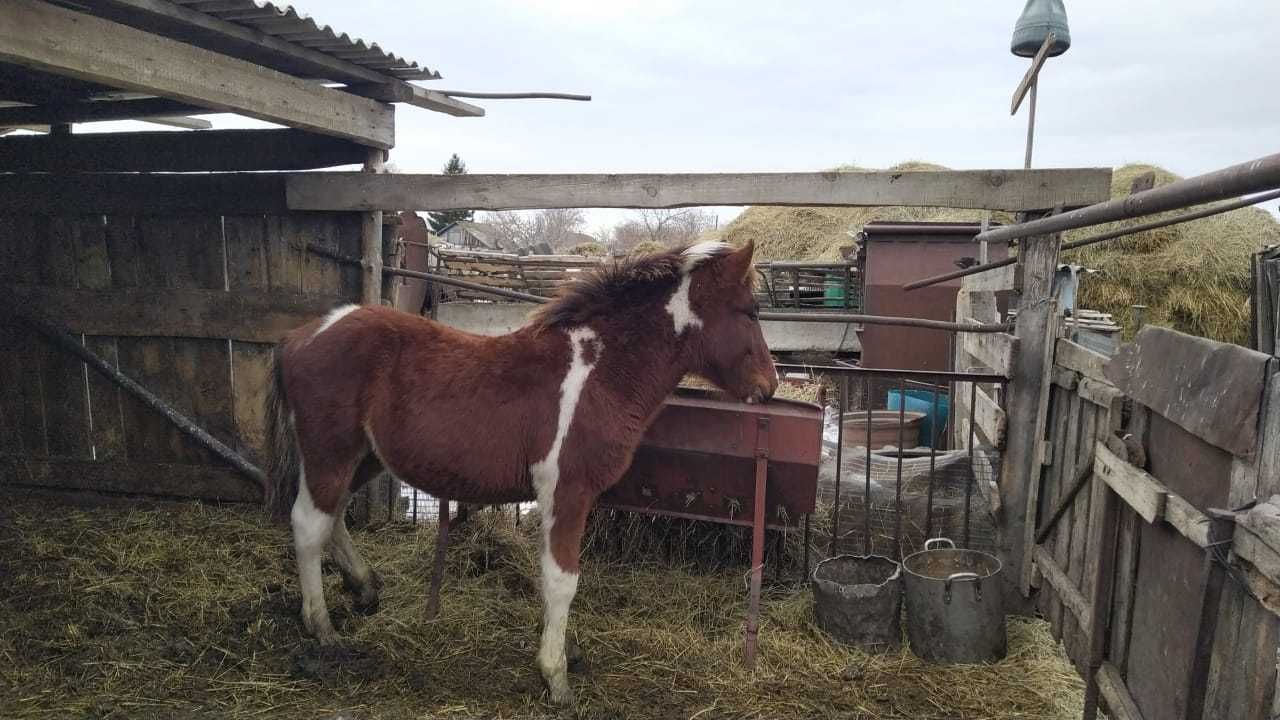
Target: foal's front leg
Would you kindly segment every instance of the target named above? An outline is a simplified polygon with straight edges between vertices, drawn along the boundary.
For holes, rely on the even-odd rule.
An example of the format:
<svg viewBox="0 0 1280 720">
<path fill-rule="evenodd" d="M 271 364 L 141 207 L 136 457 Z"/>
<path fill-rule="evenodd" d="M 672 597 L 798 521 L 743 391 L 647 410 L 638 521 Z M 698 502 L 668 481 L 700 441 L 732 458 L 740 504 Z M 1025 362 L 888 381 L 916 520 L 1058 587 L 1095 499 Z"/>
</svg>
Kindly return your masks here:
<svg viewBox="0 0 1280 720">
<path fill-rule="evenodd" d="M 565 639 L 569 607 L 576 593 L 579 576 L 579 560 L 580 546 L 590 502 L 575 501 L 542 508 L 543 536 L 543 547 L 541 555 L 541 571 L 544 606 L 543 630 L 537 661 L 553 703 L 560 705 L 572 704 L 574 697 L 568 681 Z"/>
</svg>

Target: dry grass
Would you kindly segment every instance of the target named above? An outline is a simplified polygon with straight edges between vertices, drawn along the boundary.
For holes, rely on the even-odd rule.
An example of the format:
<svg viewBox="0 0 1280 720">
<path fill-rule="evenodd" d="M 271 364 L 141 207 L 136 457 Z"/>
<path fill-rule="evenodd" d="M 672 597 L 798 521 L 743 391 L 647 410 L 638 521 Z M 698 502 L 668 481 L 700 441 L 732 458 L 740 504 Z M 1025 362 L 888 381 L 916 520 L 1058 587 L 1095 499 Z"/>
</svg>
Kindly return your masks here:
<svg viewBox="0 0 1280 720">
<path fill-rule="evenodd" d="M 1113 314 L 1131 337 L 1130 306 L 1136 304 L 1148 305 L 1147 321 L 1176 328 L 1184 332 L 1228 342 L 1247 344 L 1248 332 L 1249 256 L 1265 245 L 1280 242 L 1280 224 L 1264 210 L 1245 208 L 1216 216 L 1129 236 L 1067 253 L 1064 259 L 1104 271 L 1082 280 L 1080 302 L 1085 306 Z M 1155 171 L 1157 187 L 1181 178 L 1152 165 L 1133 164 L 1117 168 L 1113 176 L 1112 197 L 1126 196 L 1134 178 L 1143 172 Z M 1186 210 L 1069 232 L 1063 237 L 1067 241 L 1180 213 Z"/>
<path fill-rule="evenodd" d="M 1180 225 L 1144 232 L 1069 253 L 1063 259 L 1104 271 L 1081 280 L 1081 306 L 1113 314 L 1131 336 L 1130 305 L 1148 305 L 1147 320 L 1193 334 L 1240 344 L 1247 343 L 1249 256 L 1263 245 L 1280 243 L 1280 224 L 1267 212 L 1251 207 Z M 875 207 L 871 208 L 787 208 L 750 207 L 724 229 L 722 238 L 737 245 L 754 238 L 761 259 L 790 260 L 837 260 L 841 247 L 854 243 L 847 231 L 857 232 L 869 221 L 980 221 L 983 211 L 936 208 Z M 1152 165 L 1130 164 L 1114 170 L 1112 197 L 1126 196 L 1136 175 L 1155 170 L 1157 186 L 1180 179 L 1174 174 Z M 1148 222 L 1163 214 L 1066 233 L 1067 242 L 1122 226 Z M 890 169 L 906 171 L 946 169 L 929 163 L 909 162 Z M 1011 222 L 1009 215 L 994 213 L 994 222 Z M 859 171 L 852 167 L 841 167 L 841 171 Z"/>
<path fill-rule="evenodd" d="M 1079 716 L 1080 681 L 1060 656 L 1043 622 L 1011 621 L 1009 658 L 991 666 L 929 666 L 907 652 L 872 657 L 834 644 L 812 626 L 809 593 L 777 579 L 767 580 L 759 669 L 748 672 L 739 663 L 745 599 L 742 565 L 712 572 L 615 557 L 597 545 L 588 557 L 570 626 L 585 651 L 586 673 L 572 677 L 580 701 L 564 712 L 547 706 L 533 662 L 540 612 L 536 581 L 536 523 L 511 527 L 510 514 L 480 513 L 456 532 L 439 618 L 425 622 L 423 576 L 433 544 L 433 528 L 398 525 L 356 535 L 356 542 L 385 579 L 381 612 L 369 618 L 354 616 L 331 573 L 325 583 L 335 623 L 348 642 L 340 649 L 321 651 L 299 631 L 298 598 L 284 529 L 268 525 L 255 510 L 187 504 L 148 509 L 81 509 L 9 496 L 0 519 L 0 577 L 0 692 L 7 717 L 276 717 L 325 718 L 482 717 L 668 717 L 1063 718 Z"/>
</svg>

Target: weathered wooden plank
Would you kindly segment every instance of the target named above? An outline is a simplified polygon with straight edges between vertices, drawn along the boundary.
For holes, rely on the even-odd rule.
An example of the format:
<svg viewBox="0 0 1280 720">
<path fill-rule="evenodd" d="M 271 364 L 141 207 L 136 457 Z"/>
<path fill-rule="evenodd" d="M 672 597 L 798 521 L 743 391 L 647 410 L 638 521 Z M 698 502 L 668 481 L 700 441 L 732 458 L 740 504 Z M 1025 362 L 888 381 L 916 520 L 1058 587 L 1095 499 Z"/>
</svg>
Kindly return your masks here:
<svg viewBox="0 0 1280 720">
<path fill-rule="evenodd" d="M 88 459 L 92 454 L 90 439 L 90 423 L 87 402 L 86 370 L 84 363 L 53 348 L 46 348 L 41 369 L 48 450 L 51 456 Z M 42 282 L 58 287 L 73 288 L 76 284 L 77 266 L 75 217 L 50 217 L 47 223 L 40 223 L 44 233 L 31 238 L 40 244 L 39 252 L 41 272 L 38 276 Z"/>
<path fill-rule="evenodd" d="M 1108 715 L 1112 720 L 1144 720 L 1143 715 L 1139 710 L 1122 678 L 1118 669 L 1111 662 L 1105 662 L 1097 672 L 1097 680 L 1100 692 L 1107 705 Z"/>
<path fill-rule="evenodd" d="M 486 114 L 484 108 L 477 106 L 430 89 L 403 82 L 383 82 L 351 85 L 346 88 L 349 92 L 390 103 L 403 103 L 457 117 L 482 117 Z"/>
<path fill-rule="evenodd" d="M 0 470 L 5 484 L 19 486 L 202 499 L 222 501 L 255 503 L 261 501 L 261 490 L 254 482 L 245 478 L 233 470 L 217 466 L 115 461 L 101 462 L 78 460 L 15 458 L 3 456 L 0 460 Z"/>
<path fill-rule="evenodd" d="M 1141 522 L 1137 513 L 1126 505 L 1119 509 L 1119 521 L 1115 591 L 1115 603 L 1112 620 L 1111 657 L 1122 673 L 1127 668 L 1135 602 L 1141 534 Z M 1141 454 L 1145 459 L 1147 428 L 1151 412 L 1140 405 L 1134 405 L 1126 432 L 1132 438 L 1133 446 L 1126 459 L 1145 465 L 1145 461 L 1136 459 L 1134 454 Z"/>
<path fill-rule="evenodd" d="M 1116 491 L 1118 495 L 1148 523 L 1156 522 L 1164 517 L 1168 493 L 1167 488 L 1155 478 L 1118 457 L 1102 443 L 1096 443 L 1095 473 Z"/>
<path fill-rule="evenodd" d="M 1002 448 L 1005 444 L 1007 421 L 1005 413 L 983 389 L 978 388 L 973 395 L 975 402 L 973 420 L 982 434 L 984 439 L 991 447 Z"/>
<path fill-rule="evenodd" d="M 1201 548 L 1207 547 L 1210 541 L 1209 536 L 1211 521 L 1209 517 L 1183 498 L 1174 493 L 1169 493 L 1166 497 L 1164 512 L 1164 520 L 1172 525 L 1185 537 Z"/>
<path fill-rule="evenodd" d="M 283 174 L 255 173 L 237 173 L 193 175 L 140 174 L 132 173 L 71 174 L 0 174 L 0 213 L 101 213 L 126 215 L 132 213 L 198 214 L 224 212 L 285 212 Z"/>
<path fill-rule="evenodd" d="M 1014 115 L 1027 93 L 1031 91 L 1037 82 L 1038 74 L 1049 55 L 1050 50 L 1056 45 L 1056 33 L 1050 32 L 1046 36 L 1040 48 L 1033 57 L 1031 63 L 1019 84 L 1016 88 L 1011 99 L 1010 114 Z M 1030 138 L 1028 144 L 1027 157 L 1030 158 Z"/>
<path fill-rule="evenodd" d="M 1052 373 L 1052 382 L 1065 390 L 1072 391 L 1076 389 L 1080 379 L 1080 374 L 1062 367 L 1054 366 Z"/>
<path fill-rule="evenodd" d="M 1241 634 L 1245 603 L 1250 601 L 1244 588 L 1231 583 L 1226 587 L 1219 606 L 1218 635 L 1210 660 L 1210 669 L 1205 692 L 1205 718 L 1224 718 L 1241 717 L 1233 711 L 1239 700 L 1239 693 L 1234 689 L 1235 682 L 1243 673 L 1243 668 L 1237 661 L 1241 653 Z M 1244 631 L 1247 636 L 1254 629 L 1250 628 Z"/>
<path fill-rule="evenodd" d="M 1003 459 L 1001 481 L 1004 507 L 1015 509 L 1006 515 L 1006 535 L 1012 542 L 1009 551 L 1011 567 L 1018 567 L 1018 588 L 1024 597 L 1029 595 L 1032 564 L 1029 550 L 1034 544 L 1035 520 L 1044 450 L 1054 342 L 1058 327 L 1058 310 L 1051 290 L 1061 243 L 1060 236 L 1034 236 L 1023 239 L 1018 260 L 1023 287 L 1015 331 L 1020 343 L 1014 365 L 1010 399 L 1006 406 L 1009 423 L 1020 430 L 1011 435 Z"/>
<path fill-rule="evenodd" d="M 994 372 L 1009 378 L 1019 343 L 1018 338 L 1006 333 L 964 333 L 957 336 L 964 350 L 979 362 Z"/>
<path fill-rule="evenodd" d="M 1089 588 L 1090 612 L 1088 626 L 1095 630 L 1088 635 L 1088 656 L 1085 677 L 1087 681 L 1084 716 L 1088 720 L 1096 717 L 1098 689 L 1097 674 L 1104 660 L 1108 640 L 1107 625 L 1112 609 L 1112 587 L 1116 557 L 1116 521 L 1119 508 L 1118 499 L 1105 483 L 1094 478 L 1091 490 L 1089 528 L 1089 552 L 1084 575 L 1090 579 Z"/>
<path fill-rule="evenodd" d="M 1091 594 L 1091 578 L 1085 571 L 1085 559 L 1087 555 L 1088 529 L 1091 512 L 1091 493 L 1077 493 L 1069 511 L 1061 522 L 1071 529 L 1062 536 L 1065 540 L 1065 559 L 1060 563 L 1073 586 L 1080 589 L 1084 597 L 1088 598 Z M 1071 449 L 1073 456 L 1070 468 L 1073 476 L 1090 461 L 1091 444 L 1097 436 L 1098 409 L 1087 403 L 1077 396 L 1072 396 L 1073 406 L 1078 414 L 1078 435 Z M 1064 646 L 1082 676 L 1087 674 L 1088 646 L 1087 633 L 1083 631 L 1084 624 L 1068 619 L 1064 632 Z"/>
<path fill-rule="evenodd" d="M 210 289 L 152 288 L 98 290 L 19 285 L 8 288 L 19 301 L 38 304 L 46 314 L 78 333 L 127 337 L 172 337 L 230 339 L 253 342 L 278 342 L 287 331 L 311 320 L 347 300 L 339 295 L 310 295 L 281 291 L 248 291 L 236 293 Z"/>
<path fill-rule="evenodd" d="M 1064 338 L 1060 338 L 1056 340 L 1055 353 L 1055 364 L 1079 373 L 1090 379 L 1104 383 L 1111 384 L 1105 374 L 1105 368 L 1108 361 L 1107 357 Z"/>
<path fill-rule="evenodd" d="M 989 291 L 996 292 L 1015 289 L 1016 283 L 1016 264 L 1012 264 L 967 276 L 962 279 L 962 288 L 967 291 Z"/>
<path fill-rule="evenodd" d="M 1116 404 L 1124 398 L 1124 394 L 1113 386 L 1090 378 L 1086 377 L 1081 379 L 1078 386 L 1078 392 L 1082 398 L 1097 406 L 1109 409 L 1114 417 L 1118 419 L 1119 415 L 1116 411 Z"/>
<path fill-rule="evenodd" d="M 350 139 L 363 145 L 388 148 L 394 144 L 394 109 L 384 104 L 321 86 L 241 60 L 88 15 L 33 0 L 12 0 L 0 5 L 0 58 L 18 65 L 114 87 L 167 97 L 191 104 Z"/>
<path fill-rule="evenodd" d="M 1131 397 L 1194 435 L 1237 456 L 1250 456 L 1257 450 L 1258 422 L 1270 356 L 1239 346 L 1192 336 L 1148 324 L 1140 330 L 1133 343 L 1124 345 L 1106 366 L 1107 380 Z"/>
<path fill-rule="evenodd" d="M 155 132 L 73 134 L 68 136 L 46 135 L 13 136 L 0 139 L 0 170 L 18 172 L 210 172 L 277 170 L 302 170 L 362 163 L 366 148 L 353 142 L 293 129 L 257 129 L 253 130 L 214 130 L 193 133 Z"/>
<path fill-rule="evenodd" d="M 1253 565 L 1258 571 L 1272 582 L 1280 586 L 1280 552 L 1270 547 L 1250 529 L 1241 527 L 1236 530 L 1233 540 L 1233 552 L 1238 556 Z"/>
<path fill-rule="evenodd" d="M 1054 446 L 1056 455 L 1063 460 L 1049 465 L 1045 471 L 1045 482 L 1041 492 L 1044 499 L 1038 518 L 1046 518 L 1051 505 L 1058 504 L 1069 490 L 1067 486 L 1075 475 L 1075 446 L 1078 439 L 1078 400 L 1074 395 L 1063 392 L 1054 392 L 1051 403 L 1054 416 L 1050 438 Z M 1060 565 L 1066 560 L 1065 549 L 1071 528 L 1070 523 L 1061 521 L 1055 525 L 1052 535 L 1044 544 Z M 1063 615 L 1061 599 L 1055 597 L 1050 604 L 1049 618 L 1055 639 L 1061 639 L 1063 630 Z"/>
<path fill-rule="evenodd" d="M 335 226 L 324 213 L 291 213 L 281 218 L 281 232 L 290 243 L 302 247 L 312 243 L 337 251 L 339 244 Z M 338 265 L 333 259 L 311 252 L 303 252 L 302 257 L 302 290 L 303 294 L 336 297 L 341 295 L 341 278 Z"/>
<path fill-rule="evenodd" d="M 272 345 L 231 341 L 231 373 L 234 421 L 236 440 L 232 445 L 238 452 L 261 464 L 266 441 L 267 423 L 265 403 L 272 363 Z M 272 277 L 268 267 L 269 246 L 272 241 L 265 218 L 261 216 L 224 217 L 224 229 L 227 251 L 228 287 L 232 294 L 241 294 L 262 292 L 272 287 Z"/>
<path fill-rule="evenodd" d="M 1087 632 L 1089 617 L 1089 606 L 1083 595 L 1057 563 L 1047 549 L 1042 546 L 1036 546 L 1033 551 L 1034 561 L 1042 577 L 1047 580 L 1061 601 L 1063 605 L 1074 617 L 1077 623 Z"/>
<path fill-rule="evenodd" d="M 713 205 L 844 206 L 933 206 L 988 209 L 1025 210 L 1049 208 L 1060 202 L 1070 206 L 1090 204 L 1109 197 L 1110 169 L 1057 169 L 1053 170 L 1013 170 L 683 174 L 635 174 L 439 175 L 349 173 L 293 174 L 288 179 L 288 207 L 298 210 L 425 210 L 470 209 L 483 210 L 614 207 L 623 208 L 668 208 Z"/>
</svg>

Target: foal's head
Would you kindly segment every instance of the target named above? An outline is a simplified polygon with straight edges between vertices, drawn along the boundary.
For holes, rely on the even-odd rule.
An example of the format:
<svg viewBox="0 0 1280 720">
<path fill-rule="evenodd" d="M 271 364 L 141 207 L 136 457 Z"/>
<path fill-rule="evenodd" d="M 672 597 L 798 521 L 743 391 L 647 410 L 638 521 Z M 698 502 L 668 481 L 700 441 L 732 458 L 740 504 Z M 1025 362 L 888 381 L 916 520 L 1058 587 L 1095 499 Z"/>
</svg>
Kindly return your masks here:
<svg viewBox="0 0 1280 720">
<path fill-rule="evenodd" d="M 759 309 L 753 293 L 753 241 L 736 251 L 720 243 L 703 243 L 682 251 L 684 277 L 667 307 L 678 335 L 686 334 L 693 362 L 690 370 L 707 378 L 732 395 L 749 403 L 759 402 L 772 397 L 778 386 L 778 377 L 759 322 Z"/>
</svg>

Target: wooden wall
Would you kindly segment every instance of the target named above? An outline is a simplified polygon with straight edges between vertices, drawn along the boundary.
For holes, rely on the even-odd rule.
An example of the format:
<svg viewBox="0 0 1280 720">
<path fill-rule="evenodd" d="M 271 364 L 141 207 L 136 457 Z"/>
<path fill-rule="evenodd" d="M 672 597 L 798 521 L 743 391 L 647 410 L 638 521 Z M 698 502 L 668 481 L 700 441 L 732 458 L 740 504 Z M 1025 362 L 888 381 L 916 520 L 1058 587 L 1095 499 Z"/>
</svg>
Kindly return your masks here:
<svg viewBox="0 0 1280 720">
<path fill-rule="evenodd" d="M 360 302 L 360 270 L 301 249 L 315 241 L 352 258 L 360 255 L 360 214 L 218 209 L 202 198 L 199 210 L 165 214 L 143 197 L 114 200 L 66 214 L 48 212 L 0 214 L 0 289 L 77 334 L 85 346 L 183 412 L 214 436 L 259 464 L 264 436 L 263 404 L 273 343 L 288 330 L 343 302 Z M 258 501 L 261 489 L 217 460 L 158 415 L 76 360 L 56 350 L 33 333 L 0 316 L 0 482 L 19 486 L 239 501 Z"/>
<path fill-rule="evenodd" d="M 1033 552 L 1038 606 L 1082 676 L 1097 686 L 1111 718 L 1261 720 L 1274 717 L 1280 628 L 1280 527 L 1266 518 L 1280 517 L 1280 479 L 1273 469 L 1280 458 L 1280 375 L 1266 357 L 1250 350 L 1149 327 L 1111 360 L 1061 338 L 1055 344 L 1047 431 L 1049 449 L 1040 476 L 1039 506 L 1033 521 L 1037 528 L 1060 516 Z M 1241 510 L 1256 499 L 1262 505 L 1248 513 Z"/>
</svg>

